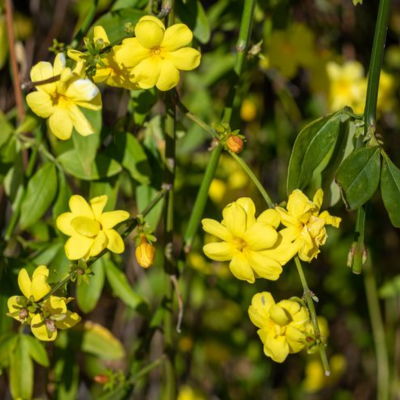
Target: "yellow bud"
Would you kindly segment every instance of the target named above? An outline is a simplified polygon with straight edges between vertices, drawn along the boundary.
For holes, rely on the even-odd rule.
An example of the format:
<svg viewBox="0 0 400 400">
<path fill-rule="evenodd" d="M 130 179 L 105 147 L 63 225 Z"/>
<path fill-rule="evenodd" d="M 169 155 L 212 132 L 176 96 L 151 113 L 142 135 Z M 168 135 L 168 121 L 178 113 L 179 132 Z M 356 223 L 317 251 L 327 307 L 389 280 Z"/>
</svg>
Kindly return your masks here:
<svg viewBox="0 0 400 400">
<path fill-rule="evenodd" d="M 238 153 L 242 151 L 243 149 L 243 140 L 238 136 L 231 136 L 227 139 L 226 144 L 227 148 L 234 153 Z"/>
<path fill-rule="evenodd" d="M 150 267 L 153 263 L 155 254 L 155 247 L 150 243 L 149 243 L 145 237 L 142 237 L 140 244 L 136 247 L 135 254 L 138 263 L 141 267 L 146 268 Z"/>
</svg>

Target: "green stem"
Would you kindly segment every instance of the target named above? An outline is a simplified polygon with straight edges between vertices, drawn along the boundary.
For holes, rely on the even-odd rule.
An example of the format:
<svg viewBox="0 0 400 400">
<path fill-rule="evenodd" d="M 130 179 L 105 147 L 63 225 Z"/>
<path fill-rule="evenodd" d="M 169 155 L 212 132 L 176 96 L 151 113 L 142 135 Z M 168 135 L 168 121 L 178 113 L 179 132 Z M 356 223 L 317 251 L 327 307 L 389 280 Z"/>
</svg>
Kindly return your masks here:
<svg viewBox="0 0 400 400">
<path fill-rule="evenodd" d="M 185 249 L 186 254 L 190 251 L 192 243 L 202 216 L 207 201 L 209 188 L 211 183 L 214 178 L 221 152 L 222 152 L 223 148 L 222 144 L 218 144 L 212 151 L 207 167 L 202 180 L 201 184 L 189 221 L 186 231 L 184 235 Z"/>
<path fill-rule="evenodd" d="M 309 311 L 314 330 L 314 332 L 317 342 L 320 356 L 323 368 L 326 376 L 330 376 L 330 369 L 325 349 L 325 345 L 322 341 L 316 312 L 313 298 L 313 294 L 309 288 L 302 266 L 299 258 L 297 256 L 294 258 L 298 273 L 303 289 L 304 293 L 304 297 Z"/>
<path fill-rule="evenodd" d="M 163 355 L 146 366 L 144 367 L 130 379 L 130 383 L 135 383 L 140 379 L 162 364 L 165 360 L 165 356 Z"/>
<path fill-rule="evenodd" d="M 53 287 L 49 293 L 44 296 L 41 300 L 42 302 L 49 298 L 52 295 L 57 292 L 57 290 L 64 286 L 66 284 L 71 280 L 75 278 L 76 276 L 76 271 L 71 271 L 66 277 L 60 281 Z"/>
<path fill-rule="evenodd" d="M 361 206 L 357 211 L 357 217 L 356 224 L 354 241 L 351 250 L 350 261 L 351 261 L 349 266 L 351 267 L 354 274 L 361 274 L 363 265 L 365 261 L 365 246 L 364 242 L 365 236 L 365 219 L 366 217 L 365 206 Z"/>
<path fill-rule="evenodd" d="M 93 0 L 92 4 L 89 9 L 83 22 L 79 30 L 76 34 L 71 43 L 71 48 L 76 48 L 80 42 L 84 37 L 87 33 L 96 14 L 98 4 L 99 0 Z"/>
<path fill-rule="evenodd" d="M 364 282 L 373 335 L 375 345 L 377 370 L 377 400 L 385 400 L 389 399 L 389 364 L 386 341 L 385 329 L 381 313 L 379 302 L 376 282 L 372 266 L 368 260 L 364 268 Z"/>
<path fill-rule="evenodd" d="M 232 152 L 228 153 L 233 157 L 246 173 L 253 182 L 257 188 L 267 204 L 269 208 L 273 208 L 274 204 L 269 195 L 261 183 L 243 159 L 241 158 L 236 154 Z"/>
</svg>

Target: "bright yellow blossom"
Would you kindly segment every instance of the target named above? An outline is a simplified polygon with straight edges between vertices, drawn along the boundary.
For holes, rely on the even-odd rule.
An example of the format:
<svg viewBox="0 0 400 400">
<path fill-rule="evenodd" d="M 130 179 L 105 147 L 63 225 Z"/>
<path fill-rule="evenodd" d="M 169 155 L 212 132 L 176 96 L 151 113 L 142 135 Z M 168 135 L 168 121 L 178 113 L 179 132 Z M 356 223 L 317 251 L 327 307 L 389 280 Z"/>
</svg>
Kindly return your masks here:
<svg viewBox="0 0 400 400">
<path fill-rule="evenodd" d="M 130 68 L 132 81 L 137 84 L 139 88 L 148 89 L 156 86 L 159 90 L 164 91 L 170 90 L 178 84 L 180 77 L 179 70 L 189 71 L 195 69 L 200 64 L 201 52 L 187 46 L 192 40 L 193 35 L 190 29 L 184 24 L 179 23 L 171 26 L 166 29 L 162 21 L 153 16 L 144 16 L 138 22 L 135 28 L 135 37 L 126 39 L 120 45 L 115 47 L 115 57 L 121 68 Z"/>
<path fill-rule="evenodd" d="M 109 197 L 105 195 L 96 197 L 90 200 L 90 205 L 82 196 L 76 195 L 72 195 L 69 201 L 69 205 L 71 212 L 67 212 L 60 215 L 56 221 L 57 228 L 66 235 L 70 236 L 65 245 L 65 250 L 67 258 L 71 260 L 86 259 L 97 255 L 106 248 L 115 253 L 122 253 L 125 248 L 123 240 L 117 231 L 111 228 L 130 217 L 128 211 L 119 210 L 107 212 L 102 212 Z"/>
<path fill-rule="evenodd" d="M 142 236 L 139 245 L 136 247 L 135 252 L 136 259 L 139 265 L 140 266 L 144 268 L 148 268 L 153 265 L 155 254 L 155 247 L 147 240 L 145 236 Z"/>
<path fill-rule="evenodd" d="M 302 192 L 296 188 L 290 195 L 285 209 L 281 207 L 276 207 L 275 210 L 279 213 L 282 224 L 288 227 L 282 230 L 282 234 L 288 240 L 292 241 L 297 249 L 300 260 L 309 262 L 319 254 L 319 247 L 326 243 L 327 235 L 325 225 L 331 225 L 337 228 L 342 220 L 338 217 L 331 216 L 327 211 L 320 212 L 323 200 L 323 192 L 321 188 L 317 190 L 312 201 Z"/>
<path fill-rule="evenodd" d="M 41 307 L 41 312 L 35 313 L 31 320 L 31 328 L 32 332 L 39 340 L 46 341 L 53 341 L 57 338 L 57 329 L 67 329 L 72 327 L 78 323 L 81 318 L 77 313 L 69 311 L 67 308 L 67 304 L 73 299 L 55 296 L 51 296 L 44 301 Z"/>
<path fill-rule="evenodd" d="M 100 63 L 96 65 L 96 72 L 93 78 L 94 82 L 99 83 L 105 83 L 110 86 L 121 87 L 129 89 L 134 89 L 138 87 L 130 79 L 130 73 L 128 69 L 119 66 L 115 59 L 114 47 L 113 47 L 101 57 L 101 65 Z M 94 42 L 102 40 L 104 47 L 111 45 L 106 32 L 102 26 L 95 26 L 93 30 L 93 38 Z M 83 62 L 84 53 L 73 49 L 68 49 L 68 55 L 69 57 L 79 63 Z"/>
<path fill-rule="evenodd" d="M 54 78 L 54 82 L 36 85 L 37 90 L 28 94 L 26 98 L 27 103 L 34 113 L 43 118 L 47 119 L 48 126 L 51 133 L 61 140 L 66 140 L 70 138 L 74 127 L 80 135 L 86 136 L 94 133 L 93 127 L 82 112 L 80 107 L 93 110 L 97 110 L 101 109 L 101 96 L 99 91 L 92 81 L 83 78 L 76 72 L 66 66 L 65 57 L 63 53 L 59 53 L 56 57 L 52 66 L 49 62 L 40 62 L 32 67 L 30 75 L 33 83 Z"/>
<path fill-rule="evenodd" d="M 261 292 L 253 296 L 251 305 L 248 310 L 249 316 L 253 324 L 259 328 L 258 333 L 264 347 L 264 353 L 273 360 L 277 362 L 282 363 L 290 353 L 295 353 L 299 352 L 305 348 L 307 343 L 307 328 L 310 322 L 308 310 L 297 300 L 282 300 L 276 304 L 270 292 Z"/>
<path fill-rule="evenodd" d="M 267 210 L 260 214 L 256 220 L 255 215 L 255 205 L 251 199 L 243 197 L 227 205 L 223 211 L 223 221 L 220 223 L 212 219 L 203 219 L 202 224 L 204 230 L 222 241 L 205 244 L 203 248 L 204 253 L 210 258 L 216 261 L 230 261 L 229 267 L 234 276 L 239 279 L 254 283 L 256 277 L 274 280 L 278 279 L 282 271 L 282 267 L 293 255 L 293 248 L 276 230 L 280 222 L 280 218 L 278 212 L 272 209 Z"/>
</svg>

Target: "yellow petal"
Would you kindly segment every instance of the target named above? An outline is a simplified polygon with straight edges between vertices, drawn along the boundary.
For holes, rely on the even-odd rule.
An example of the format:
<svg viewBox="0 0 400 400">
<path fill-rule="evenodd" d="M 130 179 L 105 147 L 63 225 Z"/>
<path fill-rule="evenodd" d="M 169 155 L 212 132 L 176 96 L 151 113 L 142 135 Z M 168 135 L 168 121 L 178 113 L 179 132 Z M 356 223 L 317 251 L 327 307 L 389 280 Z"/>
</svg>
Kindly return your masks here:
<svg viewBox="0 0 400 400">
<path fill-rule="evenodd" d="M 304 332 L 301 331 L 295 328 L 296 327 L 288 326 L 286 332 L 286 337 L 290 350 L 291 353 L 295 353 L 299 352 L 303 350 L 305 346 L 305 341 L 306 337 L 304 333 Z"/>
<path fill-rule="evenodd" d="M 85 101 L 81 100 L 80 101 L 76 100 L 75 102 L 77 106 L 84 108 L 86 108 L 92 110 L 100 110 L 102 107 L 102 102 L 101 93 L 99 92 L 94 98 L 89 101 Z"/>
<path fill-rule="evenodd" d="M 279 232 L 278 240 L 274 246 L 274 247 L 268 250 L 264 250 L 262 254 L 277 261 L 282 265 L 285 265 L 288 261 L 292 259 L 299 249 L 300 242 L 296 240 L 295 230 L 290 228 L 285 228 Z"/>
<path fill-rule="evenodd" d="M 225 207 L 222 212 L 223 216 L 223 223 L 232 234 L 233 236 L 243 238 L 247 228 L 247 220 L 246 213 L 243 207 L 236 202 L 232 202 Z"/>
<path fill-rule="evenodd" d="M 267 209 L 261 213 L 257 219 L 258 222 L 261 222 L 272 226 L 276 229 L 279 225 L 281 219 L 279 213 L 274 209 Z"/>
<path fill-rule="evenodd" d="M 167 91 L 175 87 L 179 82 L 179 78 L 180 78 L 178 69 L 174 65 L 171 61 L 167 60 L 162 60 L 160 68 L 160 73 L 156 85 L 157 88 L 162 91 Z"/>
<path fill-rule="evenodd" d="M 275 337 L 271 335 L 267 335 L 267 340 L 264 341 L 264 351 L 266 355 L 272 358 L 275 362 L 282 363 L 286 359 L 289 354 L 289 346 L 285 338 L 286 337 L 281 336 Z"/>
<path fill-rule="evenodd" d="M 282 272 L 282 268 L 280 264 L 276 261 L 266 256 L 262 252 L 252 251 L 247 250 L 245 254 L 251 266 L 256 273 L 259 277 L 271 280 L 277 280 Z"/>
<path fill-rule="evenodd" d="M 47 118 L 53 113 L 54 109 L 52 100 L 50 96 L 45 92 L 39 91 L 29 93 L 26 97 L 26 100 L 28 105 L 34 113 L 43 118 Z"/>
<path fill-rule="evenodd" d="M 81 235 L 89 237 L 93 237 L 97 235 L 99 233 L 100 229 L 100 223 L 94 219 L 83 216 L 77 216 L 79 217 L 74 217 L 71 221 L 71 225 L 75 231 L 76 232 Z"/>
<path fill-rule="evenodd" d="M 69 201 L 69 206 L 71 211 L 74 215 L 75 216 L 85 216 L 89 218 L 94 219 L 94 215 L 91 207 L 90 206 L 82 196 L 78 195 L 72 195 Z"/>
<path fill-rule="evenodd" d="M 80 51 L 73 49 L 68 49 L 67 53 L 68 57 L 77 62 L 81 61 L 84 53 L 83 53 Z"/>
<path fill-rule="evenodd" d="M 55 77 L 55 75 L 59 75 L 62 73 L 66 66 L 66 58 L 64 53 L 58 53 L 55 58 L 54 60 L 53 67 L 53 73 Z"/>
<path fill-rule="evenodd" d="M 101 215 L 100 217 L 100 221 L 103 228 L 104 229 L 110 229 L 129 218 L 129 214 L 127 211 L 121 210 L 116 210 L 114 211 L 106 212 Z"/>
<path fill-rule="evenodd" d="M 170 51 L 176 50 L 180 48 L 185 46 L 191 42 L 193 37 L 192 31 L 184 24 L 178 23 L 180 24 L 175 24 L 170 27 L 166 29 L 163 40 L 161 44 L 162 47 L 167 49 Z"/>
<path fill-rule="evenodd" d="M 67 140 L 71 137 L 73 125 L 67 110 L 62 108 L 56 107 L 53 113 L 48 120 L 48 126 L 51 133 L 61 140 Z"/>
<path fill-rule="evenodd" d="M 89 255 L 92 244 L 93 246 L 94 239 L 79 235 L 75 234 L 75 235 L 68 239 L 65 245 L 65 252 L 68 259 L 73 260 L 84 259 Z"/>
<path fill-rule="evenodd" d="M 56 221 L 56 225 L 59 230 L 66 235 L 71 236 L 74 234 L 74 230 L 72 226 L 71 225 L 71 220 L 75 217 L 71 212 L 67 212 L 62 214 L 61 214 L 57 217 Z"/>
<path fill-rule="evenodd" d="M 73 125 L 77 132 L 83 136 L 87 136 L 94 133 L 93 127 L 92 127 L 90 123 L 80 109 L 75 105 L 71 105 L 68 109 L 68 113 Z"/>
<path fill-rule="evenodd" d="M 21 322 L 26 321 L 26 319 L 29 315 L 27 313 L 26 317 L 22 318 L 21 317 L 21 310 L 26 306 L 26 302 L 27 302 L 26 298 L 22 296 L 12 296 L 7 300 L 7 304 L 9 315 L 10 316 L 15 319 Z"/>
<path fill-rule="evenodd" d="M 52 331 L 52 333 L 48 328 L 47 330 L 46 324 L 41 314 L 35 314 L 32 319 L 31 324 L 31 328 L 32 332 L 39 340 L 46 341 L 53 341 L 56 339 L 57 335 L 57 330 Z"/>
<path fill-rule="evenodd" d="M 276 230 L 270 226 L 259 222 L 254 223 L 246 232 L 245 236 L 245 240 L 249 247 L 253 250 L 264 250 L 273 247 L 278 240 L 278 234 Z"/>
<path fill-rule="evenodd" d="M 244 280 L 250 283 L 255 283 L 255 277 L 253 272 L 246 258 L 240 252 L 236 252 L 231 261 L 229 265 L 230 270 L 237 279 Z"/>
<path fill-rule="evenodd" d="M 231 260 L 234 255 L 235 255 L 237 251 L 234 246 L 230 243 L 224 242 L 216 242 L 214 243 L 209 243 L 204 246 L 203 249 L 204 254 L 211 259 L 217 261 L 226 261 Z"/>
<path fill-rule="evenodd" d="M 46 80 L 53 77 L 53 66 L 49 62 L 45 62 L 41 61 L 33 66 L 30 72 L 30 75 L 32 82 L 36 82 Z M 56 89 L 56 83 L 45 84 L 37 85 L 36 88 L 37 90 L 46 92 L 47 93 L 53 93 Z"/>
<path fill-rule="evenodd" d="M 306 223 L 309 217 L 313 211 L 317 209 L 316 205 L 311 201 L 308 198 L 301 190 L 295 189 L 289 196 L 287 205 L 287 209 L 290 215 L 300 220 L 301 222 Z"/>
<path fill-rule="evenodd" d="M 57 296 L 50 296 L 44 303 L 44 307 L 49 314 L 62 314 L 67 312 L 67 307 L 65 298 Z"/>
<path fill-rule="evenodd" d="M 31 294 L 34 300 L 34 301 L 38 301 L 41 299 L 51 291 L 51 287 L 50 286 L 47 282 L 47 276 L 43 274 L 39 274 L 32 278 L 31 289 Z"/>
<path fill-rule="evenodd" d="M 28 273 L 26 269 L 22 268 L 19 272 L 18 277 L 18 284 L 21 291 L 25 297 L 29 299 L 32 293 L 31 292 L 31 285 L 32 283 Z"/>
<path fill-rule="evenodd" d="M 87 79 L 77 79 L 70 84 L 67 89 L 65 95 L 73 101 L 77 102 L 80 101 L 91 101 L 99 94 L 99 90 L 95 84 L 91 80 Z"/>
<path fill-rule="evenodd" d="M 275 322 L 277 324 L 281 326 L 283 326 L 287 325 L 291 322 L 291 318 L 290 314 L 285 308 L 281 307 L 279 303 L 272 306 L 269 311 L 271 320 Z"/>
<path fill-rule="evenodd" d="M 330 215 L 328 211 L 323 211 L 319 216 L 319 218 L 323 219 L 325 222 L 325 224 L 335 226 L 333 227 L 338 228 L 341 222 L 341 218 Z"/>
<path fill-rule="evenodd" d="M 134 77 L 135 82 L 137 82 L 138 86 L 143 89 L 148 89 L 154 87 L 158 80 L 160 74 L 161 62 L 155 57 L 151 57 L 143 60 L 138 65 L 133 68 L 132 73 Z"/>
<path fill-rule="evenodd" d="M 241 197 L 235 202 L 243 208 L 246 214 L 246 224 L 247 228 L 251 227 L 249 226 L 255 223 L 255 213 L 256 211 L 254 203 L 252 199 L 248 197 Z"/>
<path fill-rule="evenodd" d="M 99 39 L 103 40 L 104 44 L 108 45 L 110 43 L 106 32 L 103 27 L 98 25 L 99 26 L 95 26 L 93 30 L 93 37 L 95 41 Z"/>
<path fill-rule="evenodd" d="M 318 211 L 321 207 L 323 202 L 323 196 L 324 194 L 322 188 L 318 189 L 314 195 L 313 199 L 313 203 L 318 207 Z"/>
<path fill-rule="evenodd" d="M 275 303 L 271 293 L 265 291 L 256 294 L 253 296 L 251 304 L 248 310 L 248 312 L 250 319 L 254 325 L 260 328 L 266 325 L 269 319 L 269 310 Z"/>
<path fill-rule="evenodd" d="M 43 275 L 47 278 L 49 275 L 49 269 L 44 265 L 38 265 L 40 266 L 36 267 L 34 271 L 32 277 L 32 281 L 41 275 Z"/>
<path fill-rule="evenodd" d="M 107 247 L 108 241 L 108 240 L 104 232 L 105 231 L 100 231 L 96 237 L 95 236 L 93 244 L 90 250 L 89 257 L 93 257 L 98 255 L 99 254 Z"/>
<path fill-rule="evenodd" d="M 139 63 L 145 59 L 151 56 L 151 51 L 140 44 L 137 38 L 129 38 L 124 40 L 123 40 L 122 44 L 114 48 L 115 59 L 118 64 L 121 68 L 130 68 L 134 67 Z"/>
<path fill-rule="evenodd" d="M 112 229 L 108 229 L 103 232 L 106 234 L 108 241 L 107 248 L 111 251 L 115 253 L 120 254 L 124 252 L 125 248 L 124 242 L 118 232 Z"/>
<path fill-rule="evenodd" d="M 229 241 L 233 239 L 232 235 L 230 233 L 227 228 L 220 223 L 215 220 L 207 218 L 206 218 L 201 221 L 202 223 L 203 230 L 208 233 L 220 239 L 225 241 Z"/>
<path fill-rule="evenodd" d="M 201 59 L 201 53 L 193 48 L 185 47 L 169 53 L 167 57 L 174 65 L 177 69 L 182 70 L 189 71 L 194 69 L 198 67 L 200 63 Z"/>
<path fill-rule="evenodd" d="M 135 35 L 139 42 L 142 46 L 149 49 L 160 46 L 164 36 L 164 28 L 160 26 L 160 24 L 152 20 L 146 19 L 145 20 L 141 19 L 137 24 L 135 28 Z"/>
<path fill-rule="evenodd" d="M 90 200 L 90 205 L 92 209 L 95 218 L 99 219 L 108 200 L 108 196 L 106 195 L 101 195 L 103 196 L 98 196 Z"/>
<path fill-rule="evenodd" d="M 165 27 L 163 23 L 160 19 L 156 17 L 151 15 L 146 15 L 148 16 L 144 16 L 137 22 L 150 21 L 151 21 L 157 24 L 160 28 L 165 29 Z"/>
<path fill-rule="evenodd" d="M 76 325 L 81 319 L 81 317 L 76 313 L 68 310 L 65 315 L 65 318 L 59 321 L 56 321 L 55 324 L 58 329 L 68 329 Z"/>
</svg>

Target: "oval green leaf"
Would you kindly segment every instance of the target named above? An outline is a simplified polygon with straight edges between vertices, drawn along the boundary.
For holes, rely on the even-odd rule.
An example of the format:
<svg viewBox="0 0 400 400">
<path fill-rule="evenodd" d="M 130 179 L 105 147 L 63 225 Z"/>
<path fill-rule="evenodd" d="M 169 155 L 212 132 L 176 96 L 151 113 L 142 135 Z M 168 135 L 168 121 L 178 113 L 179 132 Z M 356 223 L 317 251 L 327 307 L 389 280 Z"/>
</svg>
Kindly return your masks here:
<svg viewBox="0 0 400 400">
<path fill-rule="evenodd" d="M 24 340 L 30 356 L 39 364 L 43 366 L 44 367 L 48 367 L 49 365 L 49 359 L 46 351 L 43 345 L 39 340 L 32 336 L 28 335 L 23 335 L 20 340 Z"/>
<path fill-rule="evenodd" d="M 381 176 L 381 189 L 382 199 L 391 221 L 394 226 L 400 228 L 400 169 L 384 154 Z"/>
</svg>

